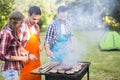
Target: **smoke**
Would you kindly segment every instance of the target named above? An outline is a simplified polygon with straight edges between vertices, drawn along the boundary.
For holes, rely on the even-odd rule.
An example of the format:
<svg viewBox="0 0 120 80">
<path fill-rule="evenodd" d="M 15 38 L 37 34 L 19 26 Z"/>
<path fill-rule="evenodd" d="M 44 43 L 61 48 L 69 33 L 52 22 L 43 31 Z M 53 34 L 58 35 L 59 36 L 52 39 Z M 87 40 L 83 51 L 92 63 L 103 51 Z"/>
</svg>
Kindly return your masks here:
<svg viewBox="0 0 120 80">
<path fill-rule="evenodd" d="M 87 53 L 86 50 L 87 52 L 87 48 L 85 47 L 87 47 L 84 42 L 81 41 L 80 43 L 75 37 L 73 37 L 71 43 L 69 45 L 69 51 L 66 58 L 64 59 L 64 63 L 71 65 L 75 64 L 76 62 L 81 61 L 83 56 L 84 56 L 83 53 Z"/>
<path fill-rule="evenodd" d="M 81 61 L 83 56 L 88 53 L 90 49 L 87 48 L 92 48 L 92 45 L 96 45 L 94 46 L 98 47 L 99 42 L 104 33 L 107 29 L 103 21 L 102 22 L 102 18 L 106 15 L 111 15 L 112 11 L 114 8 L 116 1 L 117 0 L 76 0 L 76 2 L 71 2 L 66 0 L 67 2 L 66 4 L 68 5 L 69 13 L 70 22 L 72 26 L 71 26 L 73 30 L 75 33 L 78 32 L 76 33 L 78 34 L 74 34 L 74 40 L 72 42 L 72 46 L 74 46 L 74 51 L 69 53 L 67 57 L 69 58 L 65 59 L 65 63 L 70 63 L 72 64 L 78 62 L 76 61 Z M 58 0 L 61 1 L 66 1 L 64 0 Z"/>
<path fill-rule="evenodd" d="M 80 0 L 82 1 L 77 0 L 79 1 L 75 3 L 75 2 L 68 5 L 70 13 L 70 17 L 72 20 L 71 22 L 73 23 L 73 27 L 74 29 L 85 30 L 98 30 L 103 29 L 105 28 L 104 24 L 102 20 L 103 16 L 108 15 L 110 15 L 112 11 L 114 8 L 116 1 L 114 0 Z"/>
</svg>

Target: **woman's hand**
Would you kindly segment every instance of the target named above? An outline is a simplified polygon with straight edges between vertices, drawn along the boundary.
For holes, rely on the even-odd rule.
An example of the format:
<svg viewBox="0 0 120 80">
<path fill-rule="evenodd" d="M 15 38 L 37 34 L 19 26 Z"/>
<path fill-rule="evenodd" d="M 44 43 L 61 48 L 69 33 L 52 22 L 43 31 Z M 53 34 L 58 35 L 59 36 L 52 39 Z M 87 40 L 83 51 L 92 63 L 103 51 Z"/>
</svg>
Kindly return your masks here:
<svg viewBox="0 0 120 80">
<path fill-rule="evenodd" d="M 23 56 L 28 56 L 28 52 L 29 53 L 24 47 L 20 46 L 18 49 L 18 52 Z"/>
<path fill-rule="evenodd" d="M 28 56 L 22 56 L 21 59 L 21 61 L 26 62 L 27 64 L 28 60 Z"/>
</svg>

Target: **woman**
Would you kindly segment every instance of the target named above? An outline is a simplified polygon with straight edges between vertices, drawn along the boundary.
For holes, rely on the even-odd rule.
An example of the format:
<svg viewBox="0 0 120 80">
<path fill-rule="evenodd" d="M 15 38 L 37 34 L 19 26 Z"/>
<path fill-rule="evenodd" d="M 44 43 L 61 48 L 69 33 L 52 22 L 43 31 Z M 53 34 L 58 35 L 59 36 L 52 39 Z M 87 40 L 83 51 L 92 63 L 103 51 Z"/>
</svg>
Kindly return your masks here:
<svg viewBox="0 0 120 80">
<path fill-rule="evenodd" d="M 24 17 L 22 13 L 18 11 L 15 11 L 11 13 L 9 17 L 9 21 L 3 28 L 0 33 L 0 59 L 2 60 L 2 64 L 1 69 L 4 80 L 19 80 L 19 71 L 22 67 L 23 69 L 22 61 L 25 62 L 29 61 L 28 60 L 28 56 L 23 56 L 25 55 L 21 54 L 20 49 L 21 46 L 20 45 L 19 39 L 18 36 L 19 38 L 18 28 L 20 28 L 22 23 L 24 19 Z M 28 53 L 26 52 L 25 54 L 27 55 Z"/>
</svg>

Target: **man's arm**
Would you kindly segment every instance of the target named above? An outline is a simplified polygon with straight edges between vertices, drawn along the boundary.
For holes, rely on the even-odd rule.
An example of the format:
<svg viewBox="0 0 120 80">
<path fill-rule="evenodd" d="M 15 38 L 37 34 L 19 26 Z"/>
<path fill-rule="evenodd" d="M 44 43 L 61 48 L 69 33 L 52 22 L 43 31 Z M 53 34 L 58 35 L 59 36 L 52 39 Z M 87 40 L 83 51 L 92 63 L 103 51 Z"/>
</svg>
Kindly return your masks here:
<svg viewBox="0 0 120 80">
<path fill-rule="evenodd" d="M 50 57 L 53 57 L 53 53 L 50 49 L 50 44 L 46 43 L 45 42 L 45 47 L 46 55 Z"/>
</svg>

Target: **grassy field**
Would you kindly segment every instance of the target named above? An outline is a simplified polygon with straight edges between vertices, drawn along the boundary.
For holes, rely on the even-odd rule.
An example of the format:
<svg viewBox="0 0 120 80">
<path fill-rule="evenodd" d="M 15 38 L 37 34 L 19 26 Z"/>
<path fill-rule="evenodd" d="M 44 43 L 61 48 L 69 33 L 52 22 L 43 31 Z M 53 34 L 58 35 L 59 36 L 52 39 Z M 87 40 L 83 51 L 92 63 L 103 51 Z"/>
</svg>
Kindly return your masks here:
<svg viewBox="0 0 120 80">
<path fill-rule="evenodd" d="M 118 51 L 100 51 L 100 49 L 98 47 L 99 42 L 101 39 L 104 33 L 105 32 L 100 31 L 96 31 L 90 32 L 91 31 L 86 32 L 86 31 L 81 33 L 84 33 L 81 35 L 81 34 L 80 34 L 76 36 L 80 36 L 80 35 L 83 37 L 78 40 L 82 40 L 85 41 L 88 45 L 87 44 L 88 50 L 87 54 L 83 57 L 83 61 L 87 61 L 91 62 L 90 69 L 90 80 L 120 80 L 120 60 L 119 62 L 120 58 L 120 52 Z M 82 79 L 85 80 L 87 79 Z"/>
<path fill-rule="evenodd" d="M 99 42 L 104 32 L 100 31 L 82 31 L 74 33 L 77 34 L 76 36 L 79 41 L 83 41 L 81 42 L 85 43 L 86 47 L 86 51 L 85 52 L 84 51 L 82 55 L 82 59 L 79 60 L 91 62 L 90 69 L 90 80 L 120 80 L 120 60 L 119 62 L 120 58 L 120 52 L 118 51 L 100 51 L 100 49 L 98 47 Z M 43 64 L 49 61 L 49 59 L 50 58 L 46 57 L 45 52 L 44 50 L 41 54 L 41 58 L 42 64 Z M 45 33 L 41 33 L 41 35 L 42 43 L 43 43 L 45 35 Z M 86 77 L 86 75 L 85 75 L 82 80 L 87 80 Z M 1 74 L 0 75 L 0 80 L 3 80 Z M 82 45 L 79 46 L 84 46 L 84 45 L 85 44 Z M 44 76 L 43 75 L 43 80 L 44 80 Z M 79 56 L 81 56 L 80 54 Z"/>
</svg>

